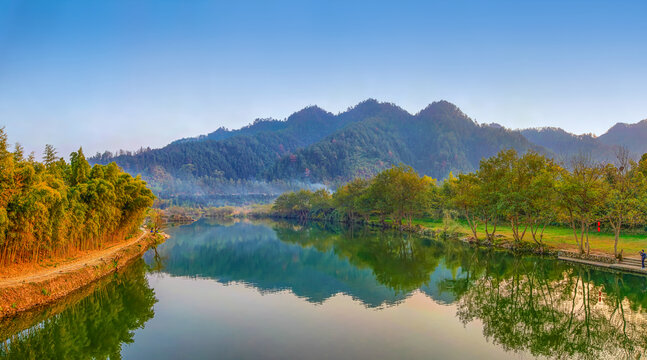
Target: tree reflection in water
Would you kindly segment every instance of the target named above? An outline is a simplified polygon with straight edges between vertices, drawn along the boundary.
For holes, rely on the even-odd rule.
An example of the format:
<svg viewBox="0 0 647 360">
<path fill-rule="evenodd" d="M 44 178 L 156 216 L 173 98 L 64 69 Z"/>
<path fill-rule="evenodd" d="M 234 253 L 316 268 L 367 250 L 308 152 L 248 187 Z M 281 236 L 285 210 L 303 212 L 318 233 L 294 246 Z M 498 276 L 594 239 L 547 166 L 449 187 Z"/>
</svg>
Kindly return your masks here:
<svg viewBox="0 0 647 360">
<path fill-rule="evenodd" d="M 558 358 L 634 358 L 644 356 L 647 343 L 647 324 L 642 304 L 633 302 L 626 294 L 628 289 L 624 287 L 625 277 L 635 281 L 636 277 L 603 272 L 580 267 L 560 266 L 553 262 L 537 259 L 516 258 L 505 271 L 491 271 L 490 258 L 484 257 L 474 266 L 482 268 L 481 276 L 472 281 L 458 301 L 458 316 L 465 323 L 478 319 L 483 323 L 485 336 L 506 349 L 516 351 L 526 350 L 536 355 Z"/>
<path fill-rule="evenodd" d="M 347 258 L 354 266 L 370 268 L 379 282 L 397 291 L 409 292 L 419 288 L 428 289 L 434 280 L 432 274 L 443 266 L 451 276 L 436 281 L 429 294 L 433 299 L 443 293 L 450 293 L 456 301 L 458 318 L 465 324 L 478 319 L 483 325 L 484 336 L 509 351 L 528 351 L 533 355 L 554 358 L 644 358 L 647 345 L 647 319 L 644 312 L 646 298 L 644 290 L 645 281 L 643 277 L 596 270 L 532 256 L 513 256 L 505 252 L 472 248 L 454 241 L 436 241 L 395 232 L 378 232 L 350 229 L 327 236 L 308 236 L 302 232 L 317 232 L 316 228 L 275 225 L 275 230 L 282 241 L 317 247 L 323 250 L 332 248 L 338 256 Z"/>
<path fill-rule="evenodd" d="M 455 306 L 459 320 L 466 324 L 476 321 L 483 324 L 483 334 L 488 340 L 509 351 L 529 353 L 550 358 L 644 358 L 647 341 L 645 278 L 597 270 L 533 256 L 514 256 L 502 251 L 474 248 L 453 240 L 442 241 L 395 232 L 317 224 L 298 224 L 283 222 L 234 222 L 226 224 L 201 220 L 193 224 L 172 229 L 172 238 L 144 256 L 148 265 L 140 261 L 121 274 L 97 284 L 94 289 L 45 310 L 0 323 L 1 346 L 0 357 L 15 358 L 42 358 L 43 353 L 55 358 L 119 358 L 122 344 L 133 342 L 133 332 L 153 316 L 154 294 L 146 279 L 146 271 L 160 272 L 172 276 L 209 278 L 224 284 L 235 282 L 252 286 L 262 293 L 290 290 L 294 295 L 313 303 L 321 303 L 338 294 L 346 294 L 369 309 L 396 306 L 415 292 L 422 292 L 436 302 Z"/>
<path fill-rule="evenodd" d="M 50 308 L 34 313 L 28 313 L 0 324 L 0 329 L 14 329 L 11 334 L 2 334 L 4 340 L 0 345 L 0 357 L 11 359 L 41 359 L 45 358 L 68 359 L 86 358 L 107 359 L 120 359 L 122 344 L 133 343 L 134 330 L 142 328 L 146 322 L 154 316 L 153 306 L 157 300 L 145 276 L 145 263 L 141 259 L 130 266 L 123 272 L 102 281 L 93 288 L 90 293 L 79 299 L 73 296 L 56 305 L 65 309 L 59 312 Z"/>
</svg>

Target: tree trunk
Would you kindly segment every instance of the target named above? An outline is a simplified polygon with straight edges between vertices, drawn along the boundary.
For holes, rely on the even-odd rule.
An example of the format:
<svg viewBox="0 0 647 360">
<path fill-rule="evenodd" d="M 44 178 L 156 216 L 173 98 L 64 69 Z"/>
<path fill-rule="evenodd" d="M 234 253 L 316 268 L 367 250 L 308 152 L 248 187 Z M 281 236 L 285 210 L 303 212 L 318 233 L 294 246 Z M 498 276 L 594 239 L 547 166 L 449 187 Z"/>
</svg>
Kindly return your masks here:
<svg viewBox="0 0 647 360">
<path fill-rule="evenodd" d="M 465 210 L 465 212 L 466 218 L 471 229 L 473 233 L 475 240 L 478 240 L 476 228 L 476 220 L 470 217 L 469 211 L 467 210 Z"/>
<path fill-rule="evenodd" d="M 584 223 L 585 222 L 581 221 L 581 226 L 580 241 L 579 245 L 580 249 L 580 253 L 583 254 L 584 252 Z"/>
<path fill-rule="evenodd" d="M 586 250 L 587 256 L 590 255 L 590 251 L 589 236 L 589 229 L 590 227 L 587 223 L 586 230 Z"/>
<path fill-rule="evenodd" d="M 621 219 L 618 219 L 617 223 L 610 219 L 609 220 L 609 221 L 614 231 L 614 255 L 617 259 L 618 255 L 617 247 L 618 245 L 621 228 Z"/>
<path fill-rule="evenodd" d="M 486 236 L 486 239 L 490 240 L 490 236 L 488 230 L 488 217 L 486 216 L 484 216 L 484 224 Z"/>
</svg>

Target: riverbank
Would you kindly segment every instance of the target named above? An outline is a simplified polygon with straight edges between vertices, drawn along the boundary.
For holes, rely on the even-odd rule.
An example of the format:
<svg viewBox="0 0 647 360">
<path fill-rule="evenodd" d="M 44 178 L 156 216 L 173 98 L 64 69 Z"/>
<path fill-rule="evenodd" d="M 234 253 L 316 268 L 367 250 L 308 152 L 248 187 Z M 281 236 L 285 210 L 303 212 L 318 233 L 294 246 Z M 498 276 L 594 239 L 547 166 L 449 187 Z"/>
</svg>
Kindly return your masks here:
<svg viewBox="0 0 647 360">
<path fill-rule="evenodd" d="M 413 225 L 409 226 L 405 224 L 398 226 L 389 221 L 383 223 L 371 218 L 368 222 L 359 221 L 359 225 L 382 229 L 393 229 L 422 236 L 451 239 L 464 242 L 476 247 L 497 249 L 501 251 L 506 251 L 517 254 L 548 256 L 558 260 L 576 262 L 586 265 L 618 271 L 646 275 L 646 271 L 640 267 L 640 259 L 636 256 L 624 256 L 620 261 L 611 253 L 600 250 L 592 246 L 590 254 L 580 253 L 576 245 L 563 242 L 554 243 L 558 240 L 549 240 L 545 238 L 541 246 L 530 239 L 519 242 L 514 241 L 511 237 L 506 235 L 506 226 L 500 226 L 496 236 L 492 241 L 485 239 L 485 234 L 477 240 L 470 236 L 457 221 L 449 232 L 444 228 L 442 222 L 438 221 L 417 219 L 413 221 Z M 269 212 L 255 214 L 254 218 L 286 218 Z M 612 234 L 597 234 L 596 239 L 600 239 L 606 235 L 606 242 L 613 241 Z M 555 227 L 551 229 L 547 229 L 547 233 L 568 230 Z M 639 244 L 634 238 L 634 246 Z M 432 226 L 421 225 L 424 223 Z"/>
<path fill-rule="evenodd" d="M 523 241 L 515 242 L 513 238 L 513 232 L 509 224 L 501 221 L 497 226 L 496 234 L 492 245 L 505 248 L 515 248 L 526 251 L 541 247 L 555 251 L 579 252 L 575 242 L 572 227 L 550 225 L 545 228 L 541 246 L 534 241 L 528 228 Z M 443 219 L 421 218 L 414 218 L 411 227 L 417 231 L 424 230 L 435 233 L 449 232 L 458 234 L 458 237 L 467 238 L 473 241 L 473 235 L 471 229 L 465 220 L 453 219 L 447 223 Z M 620 237 L 617 248 L 624 258 L 639 259 L 639 250 L 647 248 L 647 232 L 639 229 L 624 230 Z M 589 233 L 590 254 L 607 256 L 613 258 L 615 240 L 614 233 L 603 225 L 600 232 L 594 231 Z M 240 211 L 240 216 L 255 218 L 291 218 L 299 221 L 299 217 L 286 216 L 275 211 L 269 206 L 263 206 L 246 212 Z M 381 227 L 394 228 L 410 228 L 406 224 L 401 227 L 394 225 L 389 218 L 382 224 L 376 217 L 372 217 L 366 222 L 361 218 L 356 219 L 358 223 Z M 484 228 L 481 224 L 476 231 L 480 243 L 487 243 Z M 314 218 L 308 215 L 308 219 L 319 221 L 328 221 L 329 218 Z M 339 221 L 333 215 L 331 221 Z"/>
<path fill-rule="evenodd" d="M 94 251 L 72 261 L 49 268 L 44 268 L 17 276 L 0 278 L 0 318 L 14 315 L 18 313 L 51 303 L 87 286 L 95 281 L 124 267 L 143 254 L 149 247 L 158 243 L 160 234 L 156 235 L 143 232 L 136 237 L 100 250 Z M 160 236 L 166 237 L 165 233 Z"/>
<path fill-rule="evenodd" d="M 478 240 L 455 229 L 452 237 L 469 244 L 473 246 L 494 248 L 521 254 L 529 254 L 554 257 L 558 260 L 577 263 L 593 267 L 604 268 L 615 271 L 626 272 L 643 275 L 647 275 L 647 270 L 641 267 L 640 260 L 637 256 L 625 256 L 620 259 L 616 258 L 612 253 L 593 249 L 588 253 L 580 253 L 576 245 L 559 242 L 555 245 L 555 240 L 545 241 L 540 245 L 532 241 L 526 241 L 516 242 L 508 236 L 500 234 L 492 241 L 482 238 Z M 419 223 L 410 227 L 405 225 L 399 227 L 400 230 L 435 237 L 444 234 L 442 230 L 423 226 Z M 382 224 L 370 221 L 369 226 L 388 228 L 398 228 L 390 224 Z M 604 234 L 597 234 L 598 239 L 604 236 Z M 548 229 L 552 232 L 556 229 Z"/>
<path fill-rule="evenodd" d="M 558 250 L 576 252 L 579 251 L 574 240 L 573 231 L 570 227 L 562 226 L 547 226 L 544 232 L 543 241 L 544 246 Z M 618 252 L 622 251 L 624 257 L 639 259 L 638 252 L 647 246 L 647 234 L 641 231 L 634 230 L 623 232 L 618 243 Z M 613 257 L 614 255 L 614 243 L 615 241 L 613 232 L 603 227 L 601 232 L 593 231 L 589 234 L 589 240 L 591 248 L 591 253 Z M 511 228 L 509 224 L 503 223 L 497 225 L 497 239 L 506 242 L 514 242 Z M 414 219 L 413 224 L 437 231 L 442 230 L 443 226 L 442 220 L 426 219 Z M 471 231 L 468 225 L 463 221 L 456 220 L 453 224 L 454 231 L 470 236 Z M 528 231 L 522 243 L 534 246 L 535 242 L 532 239 L 531 235 Z M 483 226 L 480 226 L 477 232 L 479 239 L 485 239 L 486 235 Z"/>
</svg>

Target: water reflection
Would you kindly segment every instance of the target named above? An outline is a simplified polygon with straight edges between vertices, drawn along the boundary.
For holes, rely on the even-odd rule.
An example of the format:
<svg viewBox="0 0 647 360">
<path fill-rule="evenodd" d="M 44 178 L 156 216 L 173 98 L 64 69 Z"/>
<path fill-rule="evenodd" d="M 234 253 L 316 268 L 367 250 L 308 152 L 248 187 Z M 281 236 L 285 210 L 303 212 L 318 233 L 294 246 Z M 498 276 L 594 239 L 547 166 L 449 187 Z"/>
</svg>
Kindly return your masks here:
<svg viewBox="0 0 647 360">
<path fill-rule="evenodd" d="M 314 303 L 320 303 L 338 293 L 345 293 L 372 307 L 396 303 L 407 295 L 377 281 L 369 267 L 354 266 L 348 259 L 339 256 L 328 242 L 341 235 L 320 227 L 294 227 L 275 224 L 242 222 L 227 226 L 202 220 L 187 227 L 182 227 L 172 232 L 172 239 L 158 248 L 158 253 L 162 263 L 163 272 L 176 276 L 212 278 L 222 283 L 243 282 L 253 286 L 262 292 L 273 292 L 289 289 L 296 295 Z M 144 258 L 155 267 L 154 253 L 148 252 Z M 317 246 L 309 246 L 305 242 L 311 242 Z"/>
<path fill-rule="evenodd" d="M 456 241 L 438 241 L 396 232 L 344 228 L 319 224 L 304 225 L 281 222 L 241 222 L 221 223 L 202 220 L 190 225 L 169 229 L 172 239 L 145 254 L 144 259 L 113 279 L 105 280 L 53 307 L 0 323 L 1 340 L 0 357 L 17 358 L 120 358 L 126 344 L 137 342 L 127 353 L 134 357 L 151 357 L 150 346 L 166 346 L 182 350 L 186 356 L 209 357 L 213 347 L 229 349 L 231 358 L 252 356 L 250 344 L 263 343 L 254 356 L 294 346 L 283 333 L 292 331 L 292 337 L 303 336 L 294 354 L 325 355 L 327 350 L 308 352 L 319 345 L 341 340 L 334 337 L 334 330 L 352 327 L 359 338 L 364 328 L 393 327 L 399 319 L 409 325 L 423 314 L 421 297 L 434 305 L 434 312 L 452 312 L 446 317 L 460 327 L 476 324 L 483 337 L 453 332 L 452 345 L 440 335 L 449 324 L 424 324 L 427 333 L 421 333 L 422 325 L 400 328 L 401 335 L 422 348 L 411 349 L 410 357 L 461 357 L 461 348 L 467 349 L 485 338 L 500 351 L 552 358 L 644 358 L 647 341 L 645 278 L 590 269 L 538 257 L 516 257 L 504 252 L 470 247 Z M 339 348 L 339 355 L 359 357 L 384 353 L 389 345 L 398 352 L 404 342 L 392 343 L 374 344 L 372 350 L 363 346 Z M 360 314 L 359 306 L 342 311 L 334 307 L 336 317 L 317 310 L 310 304 L 343 303 L 337 294 L 348 295 L 368 310 Z M 158 315 L 148 333 L 139 331 L 154 315 L 153 306 L 157 301 L 148 281 L 154 284 L 161 299 L 156 307 Z M 253 299 L 241 289 L 241 283 L 263 294 L 278 294 Z M 422 346 L 428 343 L 434 348 L 446 344 L 445 352 L 426 353 Z M 216 332 L 217 337 L 198 340 L 185 338 L 183 334 L 192 332 L 194 338 Z M 191 279 L 210 279 L 229 287 Z M 293 302 L 294 295 L 307 301 Z M 245 306 L 245 301 L 253 301 L 256 306 Z M 396 336 L 387 330 L 386 338 Z M 157 353 L 170 356 L 165 349 Z M 156 340 L 164 335 L 164 344 Z M 291 354 L 276 352 L 285 357 Z"/>
<path fill-rule="evenodd" d="M 579 267 L 564 269 L 546 261 L 530 261 L 518 259 L 501 272 L 490 271 L 490 258 L 478 264 L 486 273 L 471 282 L 458 301 L 458 317 L 465 323 L 478 318 L 484 325 L 484 335 L 507 350 L 526 350 L 535 355 L 559 358 L 579 357 L 584 358 L 639 358 L 644 355 L 647 342 L 647 325 L 642 303 L 645 298 L 641 289 L 645 280 L 634 277 L 595 271 Z M 637 287 L 633 288 L 627 286 L 630 282 Z M 631 301 L 632 297 L 640 302 Z"/>
<path fill-rule="evenodd" d="M 0 357 L 11 359 L 82 359 L 86 358 L 107 359 L 119 359 L 123 344 L 133 343 L 134 329 L 143 328 L 144 324 L 154 316 L 153 306 L 156 301 L 153 290 L 149 287 L 145 274 L 145 263 L 141 259 L 124 271 L 101 281 L 83 291 L 70 297 L 50 308 L 25 314 L 15 318 L 4 320 L 0 325 L 0 334 L 3 341 L 0 345 Z"/>
<path fill-rule="evenodd" d="M 339 293 L 348 294 L 368 307 L 391 306 L 408 297 L 414 291 L 419 290 L 438 302 L 457 305 L 457 317 L 465 324 L 478 320 L 483 323 L 483 336 L 509 351 L 527 351 L 534 355 L 555 358 L 633 358 L 644 356 L 647 343 L 647 322 L 644 311 L 647 300 L 644 277 L 595 270 L 532 256 L 516 257 L 500 251 L 476 249 L 454 241 L 437 241 L 395 232 L 364 229 L 344 229 L 318 224 L 305 225 L 267 222 L 261 224 L 245 222 L 224 225 L 201 222 L 174 233 L 174 241 L 161 248 L 164 272 L 174 275 L 208 277 L 223 283 L 242 282 L 253 286 L 263 293 L 287 289 L 313 303 L 319 303 Z"/>
</svg>

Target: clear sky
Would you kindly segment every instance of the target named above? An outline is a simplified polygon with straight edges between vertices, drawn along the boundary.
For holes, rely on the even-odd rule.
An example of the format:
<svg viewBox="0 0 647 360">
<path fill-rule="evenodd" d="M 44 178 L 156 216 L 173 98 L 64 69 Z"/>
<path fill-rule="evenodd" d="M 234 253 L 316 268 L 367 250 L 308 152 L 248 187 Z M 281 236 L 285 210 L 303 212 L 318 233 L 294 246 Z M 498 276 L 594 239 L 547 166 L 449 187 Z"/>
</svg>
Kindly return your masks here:
<svg viewBox="0 0 647 360">
<path fill-rule="evenodd" d="M 89 155 L 101 150 L 134 149 L 143 146 L 160 147 L 174 139 L 207 133 L 221 126 L 237 129 L 259 117 L 283 118 L 308 105 L 316 104 L 336 114 L 369 97 L 396 103 L 413 114 L 437 99 L 452 101 L 478 122 L 497 122 L 508 127 L 559 126 L 573 132 L 601 134 L 616 122 L 635 122 L 647 118 L 647 1 L 389 1 L 182 1 L 1 0 L 0 5 L 0 126 L 5 126 L 11 142 L 20 141 L 30 152 L 52 143 L 65 156 L 81 144 Z"/>
</svg>

